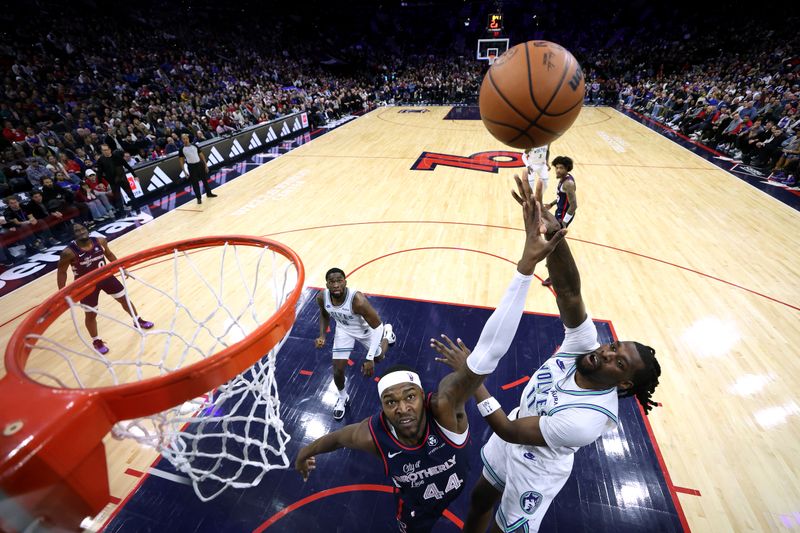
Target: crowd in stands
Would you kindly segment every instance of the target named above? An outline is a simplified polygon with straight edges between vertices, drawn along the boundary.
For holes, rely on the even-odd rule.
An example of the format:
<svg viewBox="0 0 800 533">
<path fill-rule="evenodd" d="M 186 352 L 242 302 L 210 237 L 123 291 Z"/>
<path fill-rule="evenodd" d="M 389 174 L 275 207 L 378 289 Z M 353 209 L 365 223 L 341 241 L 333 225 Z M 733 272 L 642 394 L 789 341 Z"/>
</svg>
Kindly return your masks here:
<svg viewBox="0 0 800 533">
<path fill-rule="evenodd" d="M 307 111 L 313 128 L 384 104 L 475 103 L 486 64 L 474 60 L 475 41 L 488 7 L 455 3 L 425 20 L 440 20 L 440 31 L 419 31 L 419 12 L 355 2 L 351 10 L 309 10 L 271 19 L 247 16 L 254 11 L 218 5 L 151 4 L 158 13 L 145 18 L 142 10 L 120 5 L 106 13 L 82 2 L 68 8 L 81 14 L 73 24 L 40 25 L 43 13 L 51 20 L 64 20 L 66 5 L 34 3 L 1 15 L 5 36 L 0 46 L 3 92 L 0 98 L 0 200 L 16 195 L 16 208 L 5 200 L 0 238 L 0 263 L 12 262 L 5 248 L 12 242 L 23 243 L 30 254 L 68 236 L 64 221 L 75 219 L 90 224 L 119 216 L 106 182 L 94 175 L 103 143 L 122 154 L 132 166 L 177 152 L 182 132 L 200 142 L 299 111 Z M 639 11 L 620 1 L 595 11 L 573 11 L 553 3 L 533 2 L 523 8 L 538 13 L 538 19 L 514 3 L 505 17 L 518 23 L 507 35 L 513 41 L 543 37 L 563 44 L 575 53 L 585 70 L 588 103 L 626 106 L 734 158 L 772 171 L 772 177 L 793 185 L 797 175 L 800 83 L 797 17 L 763 21 L 742 20 L 742 29 L 758 38 L 742 43 L 741 32 L 722 25 L 709 27 L 685 14 L 654 11 L 639 1 Z M 370 21 L 356 28 L 354 17 Z"/>
<path fill-rule="evenodd" d="M 724 157 L 755 167 L 771 179 L 789 186 L 797 185 L 800 148 L 800 19 L 783 11 L 761 11 L 772 16 L 724 19 L 724 10 L 698 13 L 694 25 L 673 23 L 682 17 L 660 17 L 651 25 L 641 25 L 624 28 L 611 24 L 617 30 L 608 37 L 611 45 L 584 55 L 582 60 L 587 76 L 587 101 L 605 105 L 619 105 L 632 110 L 718 152 Z"/>
</svg>

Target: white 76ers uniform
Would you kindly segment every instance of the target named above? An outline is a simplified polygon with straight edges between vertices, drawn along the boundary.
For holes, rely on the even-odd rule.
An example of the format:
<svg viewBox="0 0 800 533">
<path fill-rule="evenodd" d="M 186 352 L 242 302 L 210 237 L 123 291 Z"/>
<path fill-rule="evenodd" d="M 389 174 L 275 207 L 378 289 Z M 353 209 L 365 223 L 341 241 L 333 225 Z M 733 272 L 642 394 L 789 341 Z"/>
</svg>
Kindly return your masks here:
<svg viewBox="0 0 800 533">
<path fill-rule="evenodd" d="M 600 391 L 580 389 L 575 382 L 576 362 L 579 357 L 598 348 L 597 331 L 589 316 L 586 322 L 575 328 L 566 328 L 565 338 L 559 352 L 545 362 L 534 374 L 522 393 L 520 405 L 509 414 L 510 419 L 531 416 L 540 416 L 540 429 L 548 446 L 519 445 L 506 443 L 493 433 L 481 452 L 484 467 L 483 474 L 503 495 L 496 516 L 497 522 L 503 532 L 521 531 L 536 532 L 549 506 L 568 478 L 572 469 L 575 452 L 582 446 L 592 443 L 605 432 L 616 427 L 618 414 L 618 396 L 615 388 Z"/>
<path fill-rule="evenodd" d="M 324 304 L 326 312 L 332 317 L 336 324 L 332 354 L 333 359 L 348 359 L 357 339 L 365 348 L 369 349 L 371 334 L 371 329 L 364 317 L 355 313 L 352 308 L 353 299 L 357 291 L 350 288 L 345 288 L 345 297 L 343 302 L 340 306 L 336 306 L 332 303 L 329 290 L 324 290 Z"/>
<path fill-rule="evenodd" d="M 523 154 L 523 161 L 528 170 L 528 178 L 532 191 L 535 187 L 535 180 L 538 175 L 545 185 L 548 179 L 547 162 L 547 154 L 549 145 L 533 148 Z"/>
</svg>

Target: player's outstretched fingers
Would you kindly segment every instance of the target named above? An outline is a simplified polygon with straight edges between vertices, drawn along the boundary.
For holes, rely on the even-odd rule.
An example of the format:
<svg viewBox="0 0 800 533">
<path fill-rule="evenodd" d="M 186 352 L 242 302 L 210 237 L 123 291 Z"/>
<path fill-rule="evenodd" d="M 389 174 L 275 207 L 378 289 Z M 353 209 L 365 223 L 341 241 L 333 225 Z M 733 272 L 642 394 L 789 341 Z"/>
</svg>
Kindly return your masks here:
<svg viewBox="0 0 800 533">
<path fill-rule="evenodd" d="M 431 345 L 442 357 L 434 359 L 438 362 L 441 362 L 449 366 L 454 370 L 457 370 L 463 366 L 470 351 L 464 344 L 461 339 L 457 339 L 458 344 L 454 343 L 450 338 L 443 334 L 441 336 L 447 344 L 435 339 L 431 339 Z"/>
<path fill-rule="evenodd" d="M 517 175 L 513 176 L 517 186 L 517 191 L 512 191 L 512 196 L 521 206 L 527 197 L 524 190 L 522 182 Z"/>
<path fill-rule="evenodd" d="M 465 352 L 468 356 L 471 352 L 471 351 L 463 342 L 459 337 L 457 341 L 459 348 Z"/>
<path fill-rule="evenodd" d="M 541 204 L 538 200 L 533 200 L 533 216 L 534 226 L 538 228 L 537 232 L 541 235 L 546 234 L 548 228 L 542 218 L 542 212 L 543 210 Z"/>
<path fill-rule="evenodd" d="M 563 228 L 554 234 L 554 235 L 547 243 L 547 247 L 549 251 L 554 250 L 559 243 L 565 238 L 568 232 L 567 228 Z"/>
<path fill-rule="evenodd" d="M 362 374 L 366 377 L 371 377 L 374 373 L 374 362 L 372 361 L 364 361 L 362 364 Z"/>
</svg>

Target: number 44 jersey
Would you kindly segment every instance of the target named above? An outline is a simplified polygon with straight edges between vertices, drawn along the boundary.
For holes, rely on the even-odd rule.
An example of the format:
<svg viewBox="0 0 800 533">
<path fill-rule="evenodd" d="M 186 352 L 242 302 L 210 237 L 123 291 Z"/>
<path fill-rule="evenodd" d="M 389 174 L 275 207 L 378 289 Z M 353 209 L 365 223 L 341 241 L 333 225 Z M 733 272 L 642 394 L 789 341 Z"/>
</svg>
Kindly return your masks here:
<svg viewBox="0 0 800 533">
<path fill-rule="evenodd" d="M 462 490 L 470 469 L 467 447 L 469 443 L 468 431 L 464 434 L 458 435 L 444 429 L 435 421 L 431 406 L 431 393 L 425 399 L 426 425 L 421 443 L 415 447 L 409 447 L 399 442 L 393 428 L 382 412 L 371 417 L 369 421 L 370 432 L 384 463 L 385 472 L 397 487 L 398 519 L 401 531 L 425 531 L 435 523 L 450 503 L 458 497 Z"/>
</svg>

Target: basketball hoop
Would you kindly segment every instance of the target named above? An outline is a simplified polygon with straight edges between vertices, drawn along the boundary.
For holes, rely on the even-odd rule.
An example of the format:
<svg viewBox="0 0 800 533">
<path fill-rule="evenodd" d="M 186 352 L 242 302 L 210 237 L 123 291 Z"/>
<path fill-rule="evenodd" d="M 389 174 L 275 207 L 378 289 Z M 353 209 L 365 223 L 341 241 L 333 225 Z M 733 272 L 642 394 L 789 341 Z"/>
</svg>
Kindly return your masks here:
<svg viewBox="0 0 800 533">
<path fill-rule="evenodd" d="M 5 361 L 7 374 L 0 382 L 0 402 L 6 407 L 0 417 L 0 510 L 3 526 L 22 530 L 36 521 L 76 530 L 83 518 L 97 514 L 110 499 L 103 437 L 111 430 L 116 438 L 132 438 L 156 448 L 180 472 L 191 478 L 196 494 L 205 502 L 229 487 L 248 487 L 257 484 L 269 469 L 287 467 L 286 445 L 289 439 L 279 415 L 280 402 L 274 376 L 276 355 L 291 330 L 303 290 L 304 269 L 300 259 L 290 248 L 269 239 L 244 236 L 216 236 L 165 244 L 125 257 L 79 278 L 37 307 L 15 331 L 7 347 Z M 155 329 L 145 330 L 107 301 L 103 310 L 79 303 L 101 280 L 116 275 L 123 281 L 126 302 L 134 301 L 150 315 L 161 313 Z M 109 355 L 101 355 L 92 348 L 92 339 L 83 331 L 83 311 L 96 312 L 103 331 L 115 331 Z"/>
<path fill-rule="evenodd" d="M 493 65 L 495 61 L 497 56 L 494 54 L 489 54 L 488 57 L 488 62 L 489 66 L 491 66 Z"/>
</svg>

